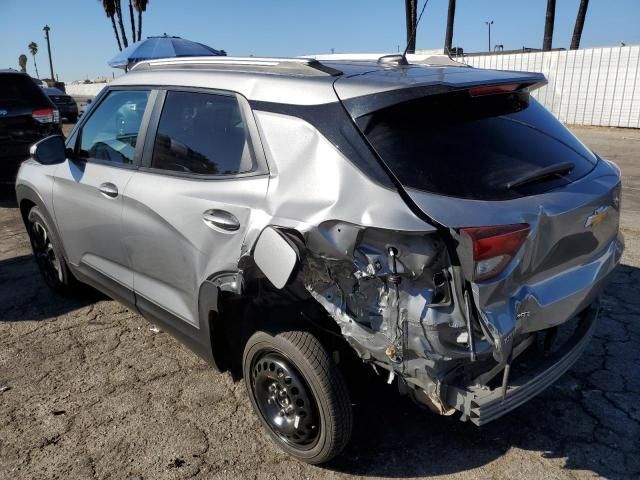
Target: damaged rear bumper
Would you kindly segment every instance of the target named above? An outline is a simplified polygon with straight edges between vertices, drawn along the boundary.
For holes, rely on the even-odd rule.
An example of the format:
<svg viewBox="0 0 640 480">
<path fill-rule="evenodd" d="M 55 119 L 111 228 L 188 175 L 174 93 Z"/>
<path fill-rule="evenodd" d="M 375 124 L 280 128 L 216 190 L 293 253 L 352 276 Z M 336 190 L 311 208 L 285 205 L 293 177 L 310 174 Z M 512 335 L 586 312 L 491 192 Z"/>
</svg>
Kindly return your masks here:
<svg viewBox="0 0 640 480">
<path fill-rule="evenodd" d="M 545 358 L 543 362 L 537 364 L 534 370 L 529 370 L 519 377 L 511 378 L 505 392 L 501 386 L 492 389 L 485 386 L 458 387 L 449 385 L 447 389 L 447 403 L 463 414 L 462 420 L 468 420 L 479 426 L 486 424 L 500 417 L 521 405 L 540 393 L 558 379 L 576 362 L 588 345 L 595 329 L 598 314 L 599 302 L 595 302 L 587 309 L 581 313 L 575 330 L 571 336 L 552 356 Z"/>
</svg>

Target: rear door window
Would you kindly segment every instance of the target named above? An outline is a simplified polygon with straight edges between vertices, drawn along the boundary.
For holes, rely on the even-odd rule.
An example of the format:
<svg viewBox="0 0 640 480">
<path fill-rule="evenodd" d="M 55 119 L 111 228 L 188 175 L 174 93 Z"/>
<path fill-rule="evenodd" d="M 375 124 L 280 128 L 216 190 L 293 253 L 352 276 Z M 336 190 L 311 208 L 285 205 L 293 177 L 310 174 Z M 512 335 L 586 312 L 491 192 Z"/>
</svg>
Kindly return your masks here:
<svg viewBox="0 0 640 480">
<path fill-rule="evenodd" d="M 372 146 L 404 186 L 434 193 L 470 199 L 499 200 L 540 193 L 579 179 L 593 169 L 598 159 L 554 117 L 526 92 L 475 97 L 470 97 L 467 91 L 436 95 L 393 106 L 358 119 L 357 123 Z M 570 172 L 549 176 L 516 188 L 508 188 L 514 182 L 542 169 L 567 162 L 575 165 Z"/>
<path fill-rule="evenodd" d="M 166 96 L 157 131 L 151 164 L 152 168 L 188 174 L 215 176 L 222 175 L 234 175 L 251 171 L 255 168 L 248 138 L 247 129 L 236 96 L 193 92 L 169 91 Z"/>
</svg>

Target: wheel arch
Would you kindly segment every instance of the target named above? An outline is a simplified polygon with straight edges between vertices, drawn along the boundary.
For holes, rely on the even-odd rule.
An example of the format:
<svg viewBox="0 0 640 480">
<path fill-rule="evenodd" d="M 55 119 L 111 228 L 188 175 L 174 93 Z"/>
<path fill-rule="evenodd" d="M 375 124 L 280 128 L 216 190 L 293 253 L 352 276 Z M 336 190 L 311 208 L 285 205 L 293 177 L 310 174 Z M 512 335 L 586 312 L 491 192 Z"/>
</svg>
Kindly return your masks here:
<svg viewBox="0 0 640 480">
<path fill-rule="evenodd" d="M 48 210 L 42 197 L 39 192 L 26 185 L 20 184 L 16 186 L 16 197 L 19 207 L 21 215 L 25 228 L 28 228 L 28 214 L 33 207 L 38 207 L 43 216 L 46 218 L 51 229 L 53 229 L 55 235 L 58 240 L 59 246 L 62 251 L 65 260 L 68 264 L 68 259 L 62 238 L 59 233 L 57 226 L 53 216 Z"/>
</svg>

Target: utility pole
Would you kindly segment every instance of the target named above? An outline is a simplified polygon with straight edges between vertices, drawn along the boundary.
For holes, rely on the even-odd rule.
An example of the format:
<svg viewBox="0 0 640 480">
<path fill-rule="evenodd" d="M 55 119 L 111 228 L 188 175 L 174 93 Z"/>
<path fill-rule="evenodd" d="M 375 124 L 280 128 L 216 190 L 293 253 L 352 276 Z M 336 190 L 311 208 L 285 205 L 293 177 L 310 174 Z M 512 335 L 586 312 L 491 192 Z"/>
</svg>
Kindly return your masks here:
<svg viewBox="0 0 640 480">
<path fill-rule="evenodd" d="M 43 29 L 45 33 L 45 37 L 47 42 L 48 54 L 49 59 L 51 80 L 55 81 L 54 73 L 53 69 L 51 52 L 49 34 L 50 28 L 47 24 Z"/>
<path fill-rule="evenodd" d="M 485 23 L 488 27 L 488 51 L 491 52 L 491 25 L 495 22 L 492 20 L 488 21 L 485 21 Z"/>
</svg>

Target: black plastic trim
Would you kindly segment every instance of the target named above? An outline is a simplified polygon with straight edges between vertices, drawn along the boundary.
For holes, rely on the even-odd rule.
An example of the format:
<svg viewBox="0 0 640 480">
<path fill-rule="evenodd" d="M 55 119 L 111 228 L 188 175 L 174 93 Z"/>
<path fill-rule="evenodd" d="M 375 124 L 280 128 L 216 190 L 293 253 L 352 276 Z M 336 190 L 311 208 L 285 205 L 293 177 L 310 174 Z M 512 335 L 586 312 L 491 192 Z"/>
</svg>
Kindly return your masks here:
<svg viewBox="0 0 640 480">
<path fill-rule="evenodd" d="M 124 305 L 133 311 L 138 312 L 135 303 L 135 296 L 132 290 L 128 287 L 117 281 L 111 277 L 89 266 L 84 264 L 77 266 L 67 262 L 68 267 L 76 278 L 83 283 L 87 284 L 100 291 L 106 295 Z"/>
<path fill-rule="evenodd" d="M 136 305 L 142 315 L 151 322 L 156 324 L 169 333 L 215 368 L 219 370 L 218 366 L 214 359 L 210 332 L 209 328 L 210 324 L 209 317 L 201 318 L 199 328 L 192 325 L 168 311 L 142 296 L 135 294 Z"/>
<path fill-rule="evenodd" d="M 581 314 L 580 323 L 572 336 L 553 357 L 546 360 L 543 364 L 538 366 L 524 378 L 512 378 L 503 399 L 501 387 L 492 390 L 447 386 L 447 403 L 467 416 L 470 421 L 476 425 L 480 426 L 497 419 L 526 402 L 547 388 L 564 374 L 579 358 L 588 345 L 596 327 L 599 304 L 597 300 Z"/>
</svg>

